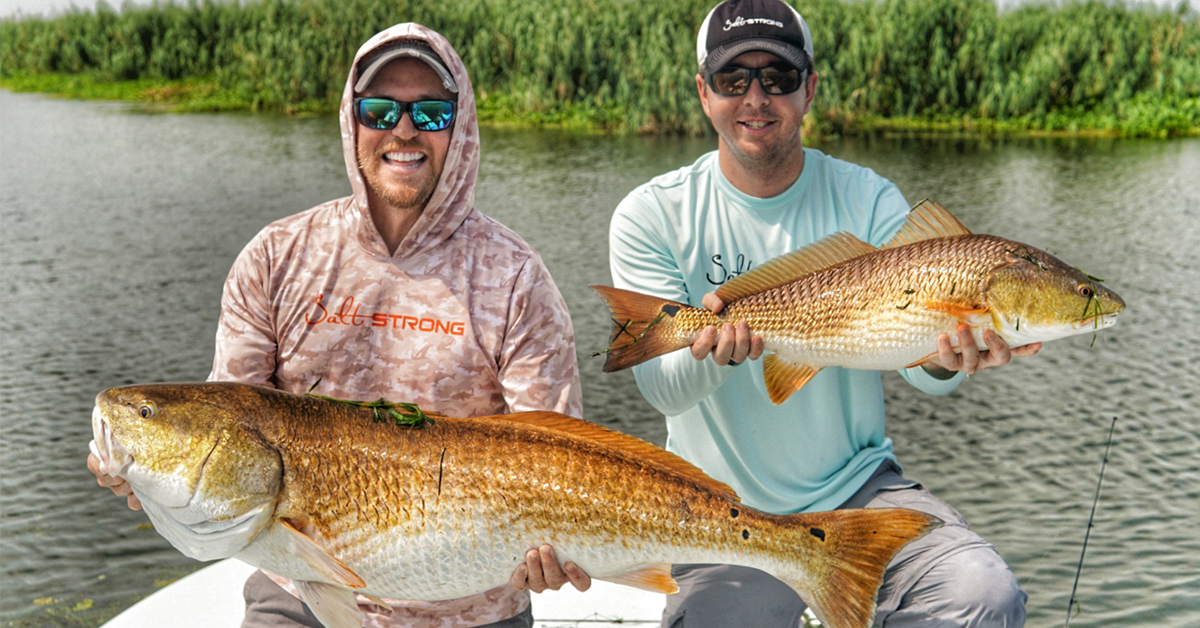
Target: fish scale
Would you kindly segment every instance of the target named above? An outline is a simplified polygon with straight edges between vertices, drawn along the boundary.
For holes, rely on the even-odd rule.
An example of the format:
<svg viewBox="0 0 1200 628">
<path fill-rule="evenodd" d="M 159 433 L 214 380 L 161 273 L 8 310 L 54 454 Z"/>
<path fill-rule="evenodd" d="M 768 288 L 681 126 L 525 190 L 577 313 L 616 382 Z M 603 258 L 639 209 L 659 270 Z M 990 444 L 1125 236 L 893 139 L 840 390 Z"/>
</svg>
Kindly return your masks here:
<svg viewBox="0 0 1200 628">
<path fill-rule="evenodd" d="M 877 257 L 855 259 L 831 271 L 807 276 L 779 288 L 736 301 L 727 308 L 726 322 L 744 320 L 764 339 L 765 349 L 782 352 L 819 366 L 839 365 L 853 368 L 880 369 L 896 363 L 896 351 L 923 341 L 930 345 L 937 335 L 955 327 L 959 319 L 953 315 L 927 309 L 922 304 L 935 301 L 970 309 L 982 301 L 981 278 L 986 276 L 986 270 L 1000 264 L 1004 249 L 1016 244 L 990 235 L 916 244 L 900 249 L 882 250 Z M 941 271 L 930 278 L 930 267 L 923 262 L 932 256 L 944 260 Z M 979 330 L 993 329 L 989 319 L 980 323 Z M 903 353 L 912 362 L 926 354 Z M 842 364 L 836 360 L 843 355 L 852 356 Z"/>
<path fill-rule="evenodd" d="M 905 509 L 876 509 L 781 515 L 761 512 L 739 503 L 733 491 L 679 458 L 648 443 L 563 414 L 540 412 L 472 418 L 432 417 L 433 422 L 410 428 L 377 419 L 374 410 L 242 384 L 216 382 L 204 384 L 163 384 L 110 389 L 97 396 L 93 447 L 103 466 L 128 480 L 159 532 L 187 555 L 205 560 L 232 556 L 292 580 L 311 609 L 327 628 L 361 626 L 354 593 L 400 600 L 451 600 L 505 585 L 528 551 L 548 542 L 562 562 L 573 561 L 592 577 L 669 594 L 677 589 L 668 571 L 671 563 L 730 563 L 766 570 L 791 586 L 831 628 L 864 628 L 870 624 L 883 571 L 897 550 L 941 523 L 934 517 Z M 230 517 L 239 521 L 214 545 L 205 531 Z"/>
</svg>

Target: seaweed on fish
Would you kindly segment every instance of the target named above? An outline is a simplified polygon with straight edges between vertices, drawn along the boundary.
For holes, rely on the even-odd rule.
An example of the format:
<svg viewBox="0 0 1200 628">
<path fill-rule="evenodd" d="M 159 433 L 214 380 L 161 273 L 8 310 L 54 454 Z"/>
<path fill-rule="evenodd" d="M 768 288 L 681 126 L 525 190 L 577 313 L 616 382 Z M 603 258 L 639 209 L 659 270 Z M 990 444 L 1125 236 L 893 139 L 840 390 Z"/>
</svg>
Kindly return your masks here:
<svg viewBox="0 0 1200 628">
<path fill-rule="evenodd" d="M 389 420 L 398 426 L 409 428 L 419 428 L 427 424 L 433 424 L 434 420 L 424 413 L 416 404 L 401 402 L 392 402 L 382 398 L 371 402 L 346 400 L 318 394 L 311 392 L 323 381 L 319 378 L 307 392 L 306 396 L 353 406 L 371 408 L 374 422 L 385 422 Z"/>
<path fill-rule="evenodd" d="M 1041 260 L 1037 258 L 1033 252 L 1027 247 L 1023 247 L 1022 252 L 1014 249 L 1006 249 L 1007 253 L 1025 260 L 1029 262 L 1041 270 L 1045 271 L 1049 269 Z"/>
<path fill-rule="evenodd" d="M 666 312 L 659 312 L 657 316 L 646 324 L 639 334 L 635 335 L 629 331 L 629 327 L 635 323 L 632 319 L 622 322 L 614 318 L 611 319 L 615 327 L 616 327 L 609 344 L 603 351 L 593 353 L 591 357 L 598 357 L 633 345 L 642 340 L 650 330 L 660 322 L 666 314 Z M 625 345 L 615 346 L 616 342 L 621 335 L 626 335 L 630 337 L 631 341 Z"/>
</svg>

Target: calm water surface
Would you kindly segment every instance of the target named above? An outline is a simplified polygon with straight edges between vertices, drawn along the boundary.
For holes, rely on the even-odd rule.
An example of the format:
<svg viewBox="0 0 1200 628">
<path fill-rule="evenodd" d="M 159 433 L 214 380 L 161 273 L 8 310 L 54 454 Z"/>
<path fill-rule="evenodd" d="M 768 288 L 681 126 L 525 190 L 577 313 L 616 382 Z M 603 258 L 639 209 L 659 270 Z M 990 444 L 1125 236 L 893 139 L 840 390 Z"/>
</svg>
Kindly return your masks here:
<svg viewBox="0 0 1200 628">
<path fill-rule="evenodd" d="M 1023 364 L 980 374 L 948 397 L 927 397 L 887 373 L 890 434 L 907 471 L 957 507 L 1009 562 L 1029 595 L 1030 627 L 1063 624 L 1110 421 L 1120 417 L 1078 593 L 1081 609 L 1072 626 L 1200 626 L 1200 366 L 1200 140 L 1161 142 L 1096 140 L 984 141 L 881 139 L 826 144 L 824 151 L 871 167 L 896 182 L 909 199 L 936 198 L 970 227 L 1037 245 L 1106 280 L 1130 305 L 1117 327 L 1099 334 L 1057 341 Z M 65 101 L 0 91 L 0 292 L 5 310 L 0 323 L 0 622 L 10 626 L 92 626 L 198 566 L 145 526 L 146 518 L 95 484 L 85 465 L 93 397 L 105 387 L 142 382 L 202 380 L 209 370 L 221 286 L 229 265 L 245 243 L 267 222 L 349 192 L 334 118 L 293 119 L 247 115 L 145 115 L 114 104 Z M 689 163 L 714 144 L 711 140 L 635 138 L 489 130 L 485 132 L 477 206 L 523 234 L 541 252 L 571 308 L 577 331 L 588 419 L 660 443 L 665 441 L 663 422 L 639 395 L 629 374 L 601 375 L 599 360 L 586 357 L 606 344 L 607 315 L 587 284 L 608 282 L 606 231 L 612 209 L 628 190 L 658 173 Z"/>
</svg>

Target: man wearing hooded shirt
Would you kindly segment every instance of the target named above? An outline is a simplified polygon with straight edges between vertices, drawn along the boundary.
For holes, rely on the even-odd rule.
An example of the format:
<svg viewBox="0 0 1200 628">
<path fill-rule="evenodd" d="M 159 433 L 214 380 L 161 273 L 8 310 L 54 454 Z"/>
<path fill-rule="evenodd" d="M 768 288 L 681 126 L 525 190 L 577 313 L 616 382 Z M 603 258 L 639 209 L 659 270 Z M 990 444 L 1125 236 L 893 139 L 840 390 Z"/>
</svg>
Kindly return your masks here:
<svg viewBox="0 0 1200 628">
<path fill-rule="evenodd" d="M 616 207 L 610 230 L 610 264 L 615 286 L 719 311 L 724 307 L 713 291 L 734 275 L 842 230 L 878 247 L 889 240 L 904 222 L 909 206 L 895 185 L 869 170 L 802 146 L 801 122 L 811 105 L 817 84 L 811 33 L 799 13 L 779 0 L 728 0 L 712 9 L 698 35 L 696 85 L 702 105 L 719 136 L 719 149 L 700 157 L 694 164 L 658 177 L 634 190 Z M 633 368 L 640 391 L 667 419 L 669 449 L 735 489 L 745 504 L 778 514 L 864 507 L 906 507 L 939 516 L 946 524 L 902 549 L 889 565 L 879 595 L 876 625 L 936 627 L 1021 626 L 1026 596 L 995 549 L 968 528 L 960 513 L 902 474 L 884 429 L 884 399 L 879 372 L 827 367 L 780 406 L 767 399 L 761 369 L 737 365 L 763 355 L 763 341 L 743 322 L 705 330 L 690 349 L 654 359 Z M 743 627 L 795 628 L 806 605 L 789 587 L 760 571 L 728 565 L 676 565 L 672 571 L 681 592 L 668 597 L 664 628 Z M 956 333 L 962 354 L 954 352 L 949 335 L 938 338 L 938 355 L 933 365 L 904 370 L 901 375 L 918 389 L 935 394 L 949 393 L 969 374 L 1036 353 L 1040 345 L 1011 348 L 991 332 L 984 335 L 989 349 L 978 352 L 968 327 L 962 324 Z"/>
<path fill-rule="evenodd" d="M 474 209 L 474 188 L 480 152 L 473 90 L 462 61 L 442 35 L 408 22 L 380 32 L 359 48 L 344 90 L 340 116 L 345 160 L 353 194 L 270 224 L 247 245 L 232 266 L 224 289 L 211 380 L 239 381 L 305 394 L 318 380 L 317 393 L 345 399 L 387 399 L 416 403 L 422 408 L 453 416 L 477 416 L 547 409 L 580 417 L 582 405 L 571 321 L 565 303 L 537 253 L 512 231 Z M 506 585 L 463 599 L 433 602 L 386 600 L 390 610 L 359 596 L 365 627 L 463 628 L 474 626 L 532 626 L 528 589 L 540 591 L 570 582 L 583 591 L 591 582 L 574 564 L 559 565 L 548 545 L 531 550 Z M 247 609 L 243 627 L 321 626 L 287 579 L 258 572 L 245 585 Z M 101 483 L 139 505 L 125 481 L 97 474 Z"/>
</svg>

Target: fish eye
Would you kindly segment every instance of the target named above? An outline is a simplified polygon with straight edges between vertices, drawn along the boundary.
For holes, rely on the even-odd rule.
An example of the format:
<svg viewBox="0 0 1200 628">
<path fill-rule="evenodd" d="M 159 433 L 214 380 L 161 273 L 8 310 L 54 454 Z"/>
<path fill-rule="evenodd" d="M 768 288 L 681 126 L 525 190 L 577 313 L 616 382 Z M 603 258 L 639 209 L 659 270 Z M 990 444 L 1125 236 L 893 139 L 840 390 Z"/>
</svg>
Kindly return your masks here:
<svg viewBox="0 0 1200 628">
<path fill-rule="evenodd" d="M 152 402 L 144 402 L 138 409 L 138 413 L 141 418 L 146 419 L 153 417 L 156 413 L 156 408 Z"/>
<path fill-rule="evenodd" d="M 1086 298 L 1091 298 L 1093 295 L 1093 291 L 1090 285 L 1086 284 L 1080 284 L 1077 288 L 1077 292 L 1081 297 Z"/>
</svg>

